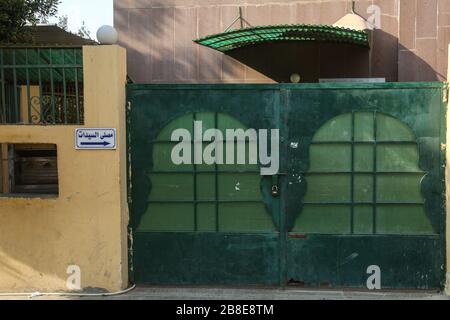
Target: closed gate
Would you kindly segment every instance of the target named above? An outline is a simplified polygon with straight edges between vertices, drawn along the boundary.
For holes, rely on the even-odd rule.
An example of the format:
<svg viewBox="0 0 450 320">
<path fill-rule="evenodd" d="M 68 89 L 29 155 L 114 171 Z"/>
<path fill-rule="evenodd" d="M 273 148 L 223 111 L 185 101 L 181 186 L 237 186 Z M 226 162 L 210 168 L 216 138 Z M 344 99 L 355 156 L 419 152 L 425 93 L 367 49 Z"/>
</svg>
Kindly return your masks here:
<svg viewBox="0 0 450 320">
<path fill-rule="evenodd" d="M 416 83 L 412 84 L 229 85 L 128 85 L 129 180 L 131 277 L 140 284 L 203 285 L 301 285 L 315 287 L 366 287 L 369 276 L 380 279 L 382 288 L 438 289 L 443 286 L 445 265 L 444 248 L 444 168 L 445 122 L 444 85 L 440 83 Z M 251 160 L 252 139 L 236 142 L 236 149 L 227 149 L 226 130 L 268 130 L 267 141 L 275 141 L 275 129 L 279 130 L 279 172 L 270 176 L 262 175 L 260 165 Z M 198 161 L 197 155 L 211 147 L 213 141 L 215 147 L 215 163 Z M 223 138 L 195 139 L 210 129 L 224 133 Z M 192 141 L 173 140 L 173 134 L 180 128 Z M 172 157 L 177 147 L 181 157 L 191 161 L 177 162 Z M 239 159 L 240 145 L 246 156 Z M 277 156 L 272 146 L 271 157 Z M 232 163 L 219 158 L 237 160 Z"/>
</svg>

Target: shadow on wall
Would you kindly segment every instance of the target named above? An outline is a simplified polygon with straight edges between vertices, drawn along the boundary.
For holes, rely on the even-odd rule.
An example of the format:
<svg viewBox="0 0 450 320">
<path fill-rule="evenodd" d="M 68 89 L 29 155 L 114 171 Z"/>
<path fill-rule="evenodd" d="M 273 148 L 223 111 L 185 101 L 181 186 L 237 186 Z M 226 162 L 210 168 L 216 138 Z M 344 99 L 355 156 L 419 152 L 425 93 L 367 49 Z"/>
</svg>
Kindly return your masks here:
<svg viewBox="0 0 450 320">
<path fill-rule="evenodd" d="M 196 21 L 198 13 L 196 8 L 183 9 L 168 7 L 165 1 L 152 1 L 152 9 L 130 9 L 126 11 L 115 9 L 114 25 L 119 32 L 119 44 L 128 49 L 128 72 L 131 79 L 137 83 L 184 83 L 220 81 L 222 74 L 221 67 L 223 56 L 207 48 L 201 48 L 192 41 L 197 38 L 198 33 L 197 26 L 192 24 L 192 21 Z M 174 37 L 175 32 L 177 36 L 176 43 Z"/>
<path fill-rule="evenodd" d="M 318 82 L 320 78 L 348 78 L 355 77 L 366 78 L 370 76 L 369 54 L 368 49 L 344 44 L 306 42 L 302 43 L 294 42 L 274 42 L 236 49 L 227 54 L 237 60 L 259 72 L 276 82 L 282 83 L 286 83 L 290 82 L 290 76 L 294 73 L 298 73 L 301 77 L 301 82 L 306 83 L 313 83 Z"/>
<path fill-rule="evenodd" d="M 67 277 L 65 268 L 59 265 L 60 261 L 54 256 L 61 255 L 60 248 L 56 247 L 47 246 L 47 244 L 52 243 L 56 244 L 63 240 L 64 236 L 53 226 L 49 228 L 50 222 L 54 218 L 50 212 L 43 212 L 41 207 L 35 203 L 36 210 L 20 210 L 20 205 L 14 206 L 14 208 L 9 207 L 2 202 L 2 208 L 6 208 L 0 218 L 0 223 L 4 226 L 9 226 L 3 228 L 0 237 L 0 278 L 0 292 L 12 292 L 23 291 L 32 292 L 37 290 L 43 292 L 48 291 L 52 291 L 56 288 L 64 285 Z M 73 238 L 66 243 L 76 242 L 77 237 L 72 233 Z M 21 216 L 20 218 L 14 217 L 19 212 Z M 19 228 L 16 222 L 21 220 Z M 11 210 L 15 210 L 15 214 L 11 214 Z M 53 258 L 55 261 L 48 261 Z M 22 201 L 18 198 L 17 202 Z M 65 249 L 69 251 L 70 247 Z"/>
<path fill-rule="evenodd" d="M 408 81 L 439 81 L 439 76 L 433 68 L 413 52 L 403 47 L 398 47 L 398 39 L 381 30 L 375 30 L 370 34 L 374 40 L 370 50 L 366 48 L 347 44 L 303 42 L 285 42 L 267 43 L 249 47 L 239 48 L 228 53 L 229 56 L 263 74 L 276 82 L 283 83 L 290 82 L 290 76 L 295 73 L 301 74 L 301 82 L 312 83 L 318 82 L 322 78 L 386 78 L 387 82 Z M 397 57 L 398 49 L 403 56 L 399 63 L 404 63 L 407 67 L 398 66 L 398 59 L 390 59 L 393 55 Z M 403 74 L 398 74 L 399 67 L 403 70 Z"/>
<path fill-rule="evenodd" d="M 389 82 L 404 81 L 434 81 L 447 79 L 445 75 L 438 74 L 436 70 L 413 52 L 400 45 L 397 36 L 379 29 L 371 32 L 371 50 L 343 44 L 278 42 L 237 49 L 226 55 L 206 47 L 195 44 L 192 40 L 210 34 L 222 32 L 227 26 L 224 22 L 232 22 L 236 14 L 234 7 L 170 7 L 162 0 L 154 0 L 148 9 L 121 8 L 116 4 L 114 24 L 119 31 L 119 43 L 128 49 L 128 68 L 130 77 L 137 83 L 213 83 L 232 82 L 236 83 L 281 82 L 289 82 L 291 73 L 300 73 L 304 82 L 317 82 L 319 78 L 331 78 L 368 77 L 385 78 Z M 273 10 L 266 6 L 259 8 L 249 7 L 244 10 L 246 17 L 252 11 L 251 24 L 260 25 L 256 13 Z M 335 14 L 339 17 L 345 11 Z M 306 21 L 299 18 L 295 21 Z"/>
</svg>

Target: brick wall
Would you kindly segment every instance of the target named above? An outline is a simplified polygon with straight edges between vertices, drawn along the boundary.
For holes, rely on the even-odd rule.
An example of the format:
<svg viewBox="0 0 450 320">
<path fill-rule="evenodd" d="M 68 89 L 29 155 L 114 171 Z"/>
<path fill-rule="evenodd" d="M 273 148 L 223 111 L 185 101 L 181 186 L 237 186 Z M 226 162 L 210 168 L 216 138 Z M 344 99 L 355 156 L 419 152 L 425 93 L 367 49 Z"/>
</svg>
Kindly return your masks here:
<svg viewBox="0 0 450 320">
<path fill-rule="evenodd" d="M 316 24 L 332 24 L 349 12 L 351 6 L 350 1 L 337 0 L 162 0 L 115 0 L 115 26 L 119 32 L 120 44 L 128 48 L 129 73 L 133 80 L 140 83 L 176 83 L 267 82 L 280 81 L 251 64 L 239 62 L 234 58 L 194 44 L 193 39 L 224 31 L 237 16 L 238 6 L 242 6 L 245 19 L 254 26 L 273 24 L 307 23 Z M 348 61 L 341 60 L 349 57 L 345 52 L 323 50 L 320 63 L 324 70 L 338 69 L 340 65 L 354 63 L 351 67 L 341 69 L 340 76 L 358 76 L 385 77 L 389 81 L 430 81 L 445 80 L 447 72 L 447 48 L 450 41 L 450 0 L 361 0 L 356 2 L 356 12 L 368 18 L 367 8 L 372 5 L 378 5 L 381 10 L 381 30 L 374 31 L 372 35 L 372 49 L 355 64 L 353 58 Z M 296 50 L 298 68 L 311 62 Z M 265 61 L 268 65 L 272 61 Z"/>
</svg>

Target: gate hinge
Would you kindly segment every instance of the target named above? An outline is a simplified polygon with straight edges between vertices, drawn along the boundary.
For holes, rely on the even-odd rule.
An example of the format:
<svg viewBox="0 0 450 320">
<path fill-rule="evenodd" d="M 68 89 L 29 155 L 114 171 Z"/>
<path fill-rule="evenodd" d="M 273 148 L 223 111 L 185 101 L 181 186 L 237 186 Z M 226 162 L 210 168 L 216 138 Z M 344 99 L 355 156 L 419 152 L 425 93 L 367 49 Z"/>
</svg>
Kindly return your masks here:
<svg viewBox="0 0 450 320">
<path fill-rule="evenodd" d="M 443 101 L 444 103 L 448 103 L 449 88 L 447 87 L 446 87 L 443 93 Z"/>
<path fill-rule="evenodd" d="M 131 101 L 128 101 L 127 106 L 128 111 L 132 110 L 131 109 Z"/>
</svg>

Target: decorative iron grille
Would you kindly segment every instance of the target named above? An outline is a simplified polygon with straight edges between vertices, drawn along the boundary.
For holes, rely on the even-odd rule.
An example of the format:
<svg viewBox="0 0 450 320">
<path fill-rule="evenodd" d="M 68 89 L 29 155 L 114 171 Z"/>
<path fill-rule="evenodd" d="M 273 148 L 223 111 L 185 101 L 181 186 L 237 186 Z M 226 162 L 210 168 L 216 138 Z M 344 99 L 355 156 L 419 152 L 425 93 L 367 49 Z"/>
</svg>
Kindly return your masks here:
<svg viewBox="0 0 450 320">
<path fill-rule="evenodd" d="M 83 74 L 82 48 L 10 48 L 0 48 L 0 124 L 60 125 L 65 124 L 84 124 Z"/>
</svg>

